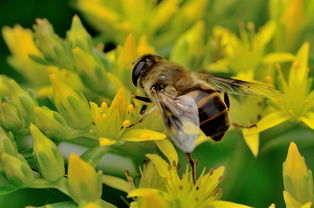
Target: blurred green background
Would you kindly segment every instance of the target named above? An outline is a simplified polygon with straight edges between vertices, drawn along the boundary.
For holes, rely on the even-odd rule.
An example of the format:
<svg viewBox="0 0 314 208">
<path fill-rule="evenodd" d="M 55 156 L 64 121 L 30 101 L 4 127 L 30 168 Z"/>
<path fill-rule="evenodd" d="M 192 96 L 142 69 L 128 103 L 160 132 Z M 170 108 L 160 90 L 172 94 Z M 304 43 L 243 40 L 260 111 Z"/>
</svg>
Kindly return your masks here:
<svg viewBox="0 0 314 208">
<path fill-rule="evenodd" d="M 303 125 L 293 123 L 289 123 L 283 128 L 277 127 L 262 134 L 261 139 L 261 150 L 258 157 L 254 158 L 241 137 L 239 132 L 234 131 L 228 133 L 223 142 L 215 144 L 209 143 L 205 143 L 199 146 L 193 154 L 193 157 L 199 160 L 200 164 L 199 169 L 203 167 L 216 167 L 220 165 L 226 165 L 226 170 L 225 180 L 222 185 L 224 189 L 223 199 L 252 206 L 259 208 L 268 207 L 271 203 L 275 203 L 277 207 L 284 207 L 284 203 L 282 193 L 283 189 L 282 172 L 282 164 L 285 159 L 288 147 L 290 141 L 295 141 L 304 157 L 310 169 L 314 170 L 314 133 Z M 27 28 L 31 28 L 34 23 L 35 18 L 39 17 L 48 19 L 54 27 L 55 31 L 63 38 L 65 34 L 65 31 L 69 29 L 72 17 L 77 11 L 73 9 L 70 4 L 72 2 L 61 0 L 0 0 L 0 26 L 19 24 Z M 267 19 L 267 1 L 261 0 L 252 1 L 250 0 L 241 0 L 236 8 L 231 0 L 220 1 L 221 4 L 231 5 L 223 10 L 215 9 L 219 3 L 210 3 L 210 11 L 215 13 L 208 15 L 208 22 L 212 25 L 222 25 L 236 32 L 238 27 L 237 22 L 247 22 L 251 21 L 255 23 L 256 27 L 263 25 Z M 68 197 L 55 190 L 36 190 L 26 189 L 4 196 L 0 196 L 0 207 L 20 208 L 29 205 L 37 206 L 60 201 L 66 201 Z M 10 54 L 1 36 L 0 41 L 0 73 L 8 75 L 20 82 L 23 82 L 22 77 L 6 63 L 6 57 Z M 104 187 L 104 198 L 110 202 L 121 201 L 118 203 L 122 208 L 124 205 L 119 198 L 122 193 L 108 188 Z M 85 27 L 93 35 L 97 35 L 97 32 L 81 18 Z M 311 54 L 311 65 L 313 65 L 313 54 Z M 185 160 L 184 155 L 181 155 L 181 161 Z M 210 33 L 211 28 L 207 27 L 208 33 Z"/>
</svg>

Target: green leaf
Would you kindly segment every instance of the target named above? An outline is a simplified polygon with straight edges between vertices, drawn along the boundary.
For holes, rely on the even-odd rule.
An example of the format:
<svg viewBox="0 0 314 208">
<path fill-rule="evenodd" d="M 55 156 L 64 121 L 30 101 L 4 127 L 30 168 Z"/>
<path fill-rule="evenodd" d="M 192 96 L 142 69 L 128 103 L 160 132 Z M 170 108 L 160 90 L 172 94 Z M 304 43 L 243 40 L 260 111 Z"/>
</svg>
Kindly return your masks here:
<svg viewBox="0 0 314 208">
<path fill-rule="evenodd" d="M 19 189 L 16 187 L 16 186 L 8 184 L 9 185 L 0 185 L 0 196 L 3 195 L 5 195 L 13 192 Z"/>
</svg>

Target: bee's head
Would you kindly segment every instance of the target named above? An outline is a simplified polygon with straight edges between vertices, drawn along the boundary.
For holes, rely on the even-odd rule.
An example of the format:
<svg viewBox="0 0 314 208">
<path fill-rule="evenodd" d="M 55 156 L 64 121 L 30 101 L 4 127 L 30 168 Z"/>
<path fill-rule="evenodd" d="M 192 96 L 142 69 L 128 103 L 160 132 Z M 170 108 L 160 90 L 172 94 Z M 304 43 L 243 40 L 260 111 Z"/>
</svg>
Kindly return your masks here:
<svg viewBox="0 0 314 208">
<path fill-rule="evenodd" d="M 162 59 L 162 57 L 155 55 L 150 54 L 146 54 L 142 56 L 135 62 L 132 73 L 132 80 L 134 85 L 137 86 L 139 78 L 140 78 L 141 74 L 143 75 L 147 73 L 149 69 L 161 59 Z"/>
</svg>

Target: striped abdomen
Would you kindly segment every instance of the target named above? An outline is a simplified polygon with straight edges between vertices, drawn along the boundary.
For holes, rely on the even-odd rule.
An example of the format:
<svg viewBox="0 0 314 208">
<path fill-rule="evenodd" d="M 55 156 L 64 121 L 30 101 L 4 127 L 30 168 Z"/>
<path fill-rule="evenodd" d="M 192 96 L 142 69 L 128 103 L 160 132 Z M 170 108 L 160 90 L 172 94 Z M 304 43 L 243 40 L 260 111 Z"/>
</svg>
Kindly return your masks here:
<svg viewBox="0 0 314 208">
<path fill-rule="evenodd" d="M 211 137 L 213 140 L 217 141 L 221 140 L 225 133 L 228 129 L 230 125 L 228 114 L 228 108 L 222 99 L 217 91 L 210 89 L 202 90 L 204 89 L 197 89 L 188 93 L 188 95 L 192 96 L 197 104 L 199 113 L 200 124 L 200 128 L 206 135 Z"/>
</svg>

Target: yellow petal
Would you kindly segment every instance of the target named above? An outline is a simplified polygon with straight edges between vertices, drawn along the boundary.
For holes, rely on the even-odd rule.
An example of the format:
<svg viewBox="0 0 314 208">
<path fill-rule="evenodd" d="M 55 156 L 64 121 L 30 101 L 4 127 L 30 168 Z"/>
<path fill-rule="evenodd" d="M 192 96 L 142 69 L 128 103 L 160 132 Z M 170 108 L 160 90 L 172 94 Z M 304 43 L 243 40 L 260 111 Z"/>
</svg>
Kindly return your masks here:
<svg viewBox="0 0 314 208">
<path fill-rule="evenodd" d="M 308 71 L 309 50 L 309 43 L 307 42 L 305 42 L 298 51 L 294 62 L 290 71 L 289 78 L 289 83 L 293 83 L 295 82 L 304 84 L 304 78 L 307 77 Z"/>
<path fill-rule="evenodd" d="M 239 204 L 225 201 L 217 200 L 218 201 L 214 201 L 209 204 L 211 206 L 209 207 L 218 208 L 251 208 L 248 206 Z"/>
<path fill-rule="evenodd" d="M 116 141 L 114 141 L 114 140 L 102 137 L 100 138 L 99 139 L 99 145 L 102 146 L 108 146 L 112 145 L 116 143 Z"/>
<path fill-rule="evenodd" d="M 166 138 L 166 136 L 165 134 L 154 131 L 147 129 L 130 129 L 123 134 L 122 139 L 122 140 L 134 142 L 146 141 L 155 140 L 162 140 Z"/>
<path fill-rule="evenodd" d="M 285 62 L 289 62 L 294 60 L 295 58 L 293 54 L 281 52 L 273 52 L 275 53 L 270 53 L 265 56 L 262 61 L 265 64 L 272 64 Z"/>
<path fill-rule="evenodd" d="M 169 162 L 174 162 L 172 161 L 178 162 L 178 156 L 175 148 L 172 143 L 168 140 L 164 139 L 166 140 L 156 141 L 155 142 L 156 144 L 159 149 L 167 158 Z"/>
<path fill-rule="evenodd" d="M 127 109 L 129 102 L 128 104 L 129 95 L 125 88 L 120 88 L 116 94 L 114 98 L 110 107 L 110 112 L 112 112 L 117 109 L 118 110 L 119 110 L 120 115 L 123 119 L 126 115 L 127 113 Z"/>
<path fill-rule="evenodd" d="M 312 112 L 308 112 L 305 116 L 301 117 L 300 120 L 312 129 L 314 129 L 314 113 Z"/>
<path fill-rule="evenodd" d="M 300 208 L 310 208 L 312 204 L 312 202 L 307 202 L 306 204 L 302 205 L 302 207 Z"/>
<path fill-rule="evenodd" d="M 258 129 L 259 132 L 263 131 L 267 129 L 269 129 L 282 123 L 287 120 L 288 120 L 288 117 L 281 112 L 276 112 L 269 114 L 260 120 L 257 125 Z"/>
<path fill-rule="evenodd" d="M 269 42 L 273 36 L 276 29 L 276 24 L 272 21 L 267 22 L 262 28 L 261 28 L 256 36 L 256 40 L 260 41 L 263 44 L 265 44 Z"/>
<path fill-rule="evenodd" d="M 147 157 L 152 161 L 158 172 L 161 177 L 167 177 L 168 175 L 169 169 L 168 171 L 169 164 L 158 155 L 154 154 L 146 154 L 146 158 Z"/>
<path fill-rule="evenodd" d="M 131 33 L 127 38 L 125 42 L 125 44 L 118 59 L 118 63 L 119 67 L 123 68 L 129 66 L 130 67 L 132 62 L 136 60 L 137 56 L 136 50 L 137 51 L 135 38 L 134 37 Z"/>
<path fill-rule="evenodd" d="M 268 207 L 271 208 L 275 208 L 275 204 L 273 203 Z"/>
<path fill-rule="evenodd" d="M 139 208 L 152 208 L 156 207 L 161 208 L 166 208 L 170 206 L 167 206 L 167 200 L 166 202 L 167 195 L 166 193 L 161 191 L 157 189 L 147 188 L 141 188 L 131 191 L 128 195 L 128 197 L 140 197 L 141 199 Z"/>
<path fill-rule="evenodd" d="M 258 155 L 259 145 L 259 135 L 258 128 L 254 127 L 252 128 L 243 128 L 242 131 L 243 136 L 246 143 L 255 157 Z"/>
</svg>

